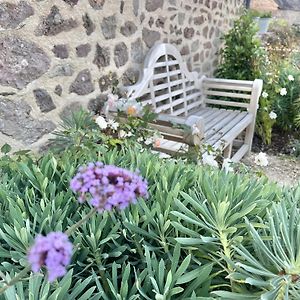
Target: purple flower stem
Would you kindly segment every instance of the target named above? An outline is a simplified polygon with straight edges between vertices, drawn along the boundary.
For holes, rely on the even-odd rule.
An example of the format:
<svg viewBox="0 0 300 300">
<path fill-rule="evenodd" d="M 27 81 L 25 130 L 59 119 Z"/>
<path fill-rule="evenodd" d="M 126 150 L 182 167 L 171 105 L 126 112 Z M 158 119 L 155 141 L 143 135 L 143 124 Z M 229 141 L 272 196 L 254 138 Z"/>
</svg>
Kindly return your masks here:
<svg viewBox="0 0 300 300">
<path fill-rule="evenodd" d="M 77 227 L 78 228 L 84 223 L 97 212 L 97 209 L 93 208 L 88 214 L 86 214 L 84 218 L 83 218 L 79 221 L 71 226 L 65 233 L 65 234 L 69 236 L 76 231 Z"/>
</svg>

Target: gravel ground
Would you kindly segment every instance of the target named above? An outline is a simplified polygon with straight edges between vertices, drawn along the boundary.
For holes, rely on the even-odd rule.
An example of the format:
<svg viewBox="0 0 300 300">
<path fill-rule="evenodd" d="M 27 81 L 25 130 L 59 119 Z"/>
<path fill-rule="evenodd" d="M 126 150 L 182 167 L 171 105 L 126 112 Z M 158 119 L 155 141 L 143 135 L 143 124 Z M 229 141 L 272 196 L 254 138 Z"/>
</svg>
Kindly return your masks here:
<svg viewBox="0 0 300 300">
<path fill-rule="evenodd" d="M 268 158 L 269 164 L 265 167 L 260 167 L 255 165 L 254 161 L 255 153 L 252 153 L 251 155 L 243 159 L 242 162 L 246 165 L 250 167 L 255 171 L 261 171 L 272 181 L 276 182 L 280 185 L 285 186 L 292 186 L 298 183 L 300 184 L 300 159 L 292 158 L 291 156 L 283 155 L 279 155 L 277 156 L 268 154 Z"/>
</svg>

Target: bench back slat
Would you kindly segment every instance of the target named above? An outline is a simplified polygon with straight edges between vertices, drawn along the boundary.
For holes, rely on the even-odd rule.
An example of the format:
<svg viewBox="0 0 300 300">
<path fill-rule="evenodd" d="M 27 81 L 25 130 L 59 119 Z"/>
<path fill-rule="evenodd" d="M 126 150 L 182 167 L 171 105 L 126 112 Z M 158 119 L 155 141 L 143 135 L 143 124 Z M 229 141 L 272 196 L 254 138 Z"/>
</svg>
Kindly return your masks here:
<svg viewBox="0 0 300 300">
<path fill-rule="evenodd" d="M 178 116 L 186 116 L 193 112 L 196 108 L 200 108 L 203 103 L 202 94 L 200 91 L 200 86 L 197 72 L 189 72 L 185 62 L 183 62 L 181 55 L 173 45 L 160 43 L 154 46 L 147 55 L 145 60 L 143 72 L 138 82 L 134 85 L 130 87 L 127 87 L 130 99 L 135 99 L 144 105 L 151 104 L 157 113 L 163 113 Z"/>
</svg>

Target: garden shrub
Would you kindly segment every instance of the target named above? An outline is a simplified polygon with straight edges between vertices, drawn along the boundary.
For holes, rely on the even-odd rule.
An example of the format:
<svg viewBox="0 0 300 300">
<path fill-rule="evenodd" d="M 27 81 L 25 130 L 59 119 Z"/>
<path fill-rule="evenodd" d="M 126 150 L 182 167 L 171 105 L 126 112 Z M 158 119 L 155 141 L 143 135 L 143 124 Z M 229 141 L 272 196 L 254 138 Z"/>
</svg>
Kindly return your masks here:
<svg viewBox="0 0 300 300">
<path fill-rule="evenodd" d="M 247 234 L 247 225 L 244 220 L 246 216 L 256 229 L 258 220 L 266 218 L 267 208 L 285 196 L 275 185 L 269 183 L 263 178 L 258 180 L 247 175 L 227 174 L 225 172 L 201 167 L 180 161 L 164 161 L 147 151 L 140 152 L 141 148 L 124 144 L 118 148 L 108 149 L 104 144 L 96 144 L 89 152 L 86 148 L 70 147 L 57 154 L 48 153 L 39 158 L 23 153 L 13 157 L 6 155 L 1 158 L 0 195 L 1 200 L 0 213 L 0 270 L 8 280 L 20 271 L 26 264 L 26 253 L 37 233 L 45 234 L 52 231 L 64 231 L 85 216 L 90 211 L 89 204 L 80 205 L 68 186 L 79 166 L 91 161 L 101 161 L 107 164 L 112 164 L 132 170 L 139 169 L 142 176 L 148 180 L 150 199 L 142 200 L 123 211 L 105 212 L 101 215 L 96 215 L 83 225 L 70 237 L 75 248 L 67 275 L 50 285 L 42 275 L 31 275 L 29 281 L 23 280 L 7 290 L 4 295 L 4 299 L 108 299 L 208 299 L 212 291 L 224 289 L 230 292 L 240 286 L 226 277 L 233 272 L 230 264 L 236 257 L 235 247 L 251 245 L 251 240 L 244 238 Z"/>
<path fill-rule="evenodd" d="M 262 72 L 262 68 L 265 64 L 265 54 L 260 41 L 256 35 L 258 29 L 253 21 L 252 16 L 248 14 L 244 14 L 234 22 L 233 28 L 224 36 L 224 46 L 221 52 L 221 61 L 216 74 L 219 77 L 242 80 L 253 80 L 257 78 L 261 78 Z"/>
<path fill-rule="evenodd" d="M 217 71 L 217 76 L 234 79 L 253 80 L 260 77 L 264 81 L 263 92 L 259 102 L 256 123 L 256 132 L 262 139 L 265 144 L 271 144 L 272 130 L 275 125 L 280 130 L 288 132 L 294 132 L 299 122 L 298 100 L 300 95 L 300 73 L 299 66 L 295 62 L 296 52 L 296 36 L 294 31 L 289 26 L 287 22 L 281 20 L 272 22 L 268 34 L 262 36 L 262 41 L 257 37 L 257 29 L 250 13 L 244 15 L 239 19 L 235 21 L 234 26 L 224 37 L 225 44 L 221 54 L 221 63 Z"/>
</svg>

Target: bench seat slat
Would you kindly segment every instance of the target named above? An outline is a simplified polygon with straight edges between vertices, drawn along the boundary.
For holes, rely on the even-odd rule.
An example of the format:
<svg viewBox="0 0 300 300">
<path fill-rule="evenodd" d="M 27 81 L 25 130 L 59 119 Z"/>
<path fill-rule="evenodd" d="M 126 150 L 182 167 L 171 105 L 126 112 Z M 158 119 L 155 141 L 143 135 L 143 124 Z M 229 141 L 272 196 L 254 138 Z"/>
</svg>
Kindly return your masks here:
<svg viewBox="0 0 300 300">
<path fill-rule="evenodd" d="M 211 136 L 207 139 L 207 142 L 211 145 L 212 145 L 217 141 L 221 139 L 224 135 L 238 124 L 245 116 L 245 114 L 238 113 L 234 115 L 235 116 L 229 114 L 227 118 L 226 117 L 227 123 L 225 124 L 222 125 L 224 126 L 217 126 L 215 129 L 215 130 Z"/>
<path fill-rule="evenodd" d="M 233 141 L 234 138 L 253 121 L 253 116 L 250 114 L 248 114 L 241 119 L 234 125 L 230 127 L 232 128 L 224 128 L 227 129 L 223 131 L 221 137 L 219 133 L 219 135 L 217 139 L 208 141 L 215 149 L 220 149 L 222 145 L 223 148 Z"/>
<path fill-rule="evenodd" d="M 217 133 L 235 118 L 239 113 L 237 112 L 233 112 L 232 114 L 224 113 L 220 119 L 215 121 L 212 126 L 211 126 L 205 131 L 205 135 L 206 139 L 210 139 L 211 137 Z"/>
</svg>

